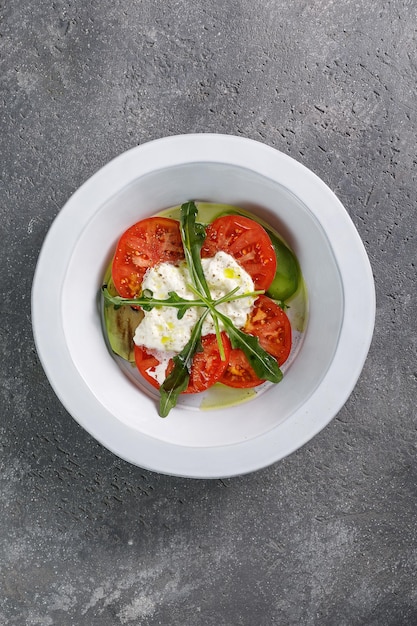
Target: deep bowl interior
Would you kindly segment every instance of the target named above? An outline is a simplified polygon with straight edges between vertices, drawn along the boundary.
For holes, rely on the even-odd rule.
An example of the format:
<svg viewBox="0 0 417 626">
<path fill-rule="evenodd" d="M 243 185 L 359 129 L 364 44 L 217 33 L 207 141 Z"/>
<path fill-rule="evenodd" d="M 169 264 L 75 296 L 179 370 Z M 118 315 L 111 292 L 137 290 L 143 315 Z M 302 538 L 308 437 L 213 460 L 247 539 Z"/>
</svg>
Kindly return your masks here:
<svg viewBox="0 0 417 626">
<path fill-rule="evenodd" d="M 79 235 L 69 261 L 61 294 L 61 314 L 66 343 L 72 360 L 84 382 L 98 402 L 127 427 L 153 438 L 176 445 L 197 447 L 226 446 L 253 439 L 267 432 L 290 417 L 311 395 L 319 385 L 331 364 L 338 342 L 343 320 L 344 298 L 340 273 L 330 242 L 320 223 L 307 205 L 283 185 L 250 169 L 228 164 L 201 161 L 163 168 L 139 177 L 98 207 Z M 105 269 L 110 260 L 119 236 L 130 224 L 164 209 L 191 199 L 236 205 L 252 211 L 267 221 L 283 235 L 295 252 L 300 262 L 308 294 L 309 316 L 301 347 L 280 384 L 271 386 L 260 396 L 243 405 L 207 411 L 198 410 L 198 400 L 194 408 L 182 402 L 165 420 L 158 417 L 155 396 L 139 388 L 134 378 L 126 374 L 108 352 L 103 336 L 98 296 Z"/>
</svg>

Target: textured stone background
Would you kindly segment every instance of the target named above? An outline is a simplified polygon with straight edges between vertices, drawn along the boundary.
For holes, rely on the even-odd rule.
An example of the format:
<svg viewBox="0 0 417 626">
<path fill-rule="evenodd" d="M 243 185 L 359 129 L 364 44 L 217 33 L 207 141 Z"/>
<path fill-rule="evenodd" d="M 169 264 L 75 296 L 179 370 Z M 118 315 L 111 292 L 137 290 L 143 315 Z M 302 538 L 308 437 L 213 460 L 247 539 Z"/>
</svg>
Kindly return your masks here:
<svg viewBox="0 0 417 626">
<path fill-rule="evenodd" d="M 1 125 L 1 265 L 0 576 L 0 624 L 22 626 L 169 625 L 194 626 L 245 625 L 396 626 L 417 624 L 416 465 L 416 135 L 416 36 L 417 4 L 411 0 L 293 0 L 106 0 L 4 1 L 0 1 Z M 278 464 L 248 476 L 226 480 L 198 481 L 160 476 L 126 464 L 91 439 L 64 410 L 52 392 L 35 353 L 31 330 L 30 291 L 36 261 L 45 234 L 62 205 L 81 183 L 114 156 L 134 145 L 166 135 L 208 131 L 244 135 L 275 147 L 310 167 L 334 190 L 345 205 L 365 243 L 375 274 L 377 297 L 376 329 L 368 360 L 352 396 L 333 422 L 308 445 Z"/>
</svg>

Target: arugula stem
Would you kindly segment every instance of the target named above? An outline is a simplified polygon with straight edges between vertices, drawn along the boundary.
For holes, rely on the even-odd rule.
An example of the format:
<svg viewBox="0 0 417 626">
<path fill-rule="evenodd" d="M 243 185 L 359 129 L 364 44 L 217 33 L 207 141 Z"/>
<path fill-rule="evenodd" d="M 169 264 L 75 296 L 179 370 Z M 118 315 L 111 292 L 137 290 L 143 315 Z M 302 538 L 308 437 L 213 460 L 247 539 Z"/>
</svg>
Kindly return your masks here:
<svg viewBox="0 0 417 626">
<path fill-rule="evenodd" d="M 216 315 L 213 319 L 215 332 L 221 360 L 223 363 L 226 359 L 223 342 L 222 340 L 219 322 L 219 321 Z"/>
<path fill-rule="evenodd" d="M 205 305 L 211 313 L 215 331 L 218 346 L 220 355 L 222 361 L 225 361 L 226 357 L 224 349 L 223 340 L 222 342 L 220 327 L 218 318 L 216 314 L 215 306 L 217 302 L 212 300 L 211 296 L 206 298 L 201 295 L 198 291 L 192 284 L 186 285 L 194 294 L 203 298 Z M 232 293 L 236 292 L 238 288 L 234 289 Z"/>
<path fill-rule="evenodd" d="M 224 302 L 230 302 L 250 297 L 256 297 L 265 293 L 265 290 L 260 290 L 236 295 L 232 295 L 237 291 L 238 287 L 224 296 L 214 302 L 215 306 Z"/>
</svg>

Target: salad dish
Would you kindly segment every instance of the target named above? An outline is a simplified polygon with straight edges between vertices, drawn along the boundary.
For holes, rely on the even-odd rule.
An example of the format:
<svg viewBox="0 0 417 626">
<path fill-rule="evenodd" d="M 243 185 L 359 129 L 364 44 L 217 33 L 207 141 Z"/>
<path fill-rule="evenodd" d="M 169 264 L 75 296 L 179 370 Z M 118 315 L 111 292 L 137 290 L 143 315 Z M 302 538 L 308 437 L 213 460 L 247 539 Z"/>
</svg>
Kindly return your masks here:
<svg viewBox="0 0 417 626">
<path fill-rule="evenodd" d="M 281 366 L 288 360 L 292 345 L 292 331 L 290 319 L 286 312 L 292 308 L 290 301 L 294 299 L 295 311 L 303 321 L 306 315 L 306 297 L 298 261 L 279 235 L 266 225 L 262 226 L 255 216 L 235 207 L 204 203 L 190 201 L 156 216 L 143 219 L 128 228 L 121 236 L 102 288 L 104 301 L 104 328 L 111 351 L 126 362 L 136 365 L 144 386 L 145 381 L 160 392 L 159 415 L 164 418 L 177 403 L 180 395 L 207 392 L 201 402 L 209 402 L 212 386 L 217 385 L 215 396 L 218 404 L 223 386 L 239 390 L 258 388 L 266 382 L 277 383 L 282 380 Z M 248 393 L 235 392 L 234 403 L 250 399 Z M 230 395 L 225 394 L 225 402 L 230 404 Z"/>
<path fill-rule="evenodd" d="M 106 165 L 74 192 L 52 223 L 40 253 L 32 286 L 32 324 L 37 351 L 50 384 L 69 414 L 101 444 L 129 463 L 160 473 L 197 478 L 218 478 L 248 473 L 273 464 L 304 445 L 332 420 L 349 397 L 360 375 L 372 337 L 375 313 L 375 295 L 371 268 L 362 241 L 346 210 L 325 183 L 303 165 L 269 146 L 241 137 L 207 134 L 172 136 L 143 144 L 124 153 Z M 247 234 L 246 246 L 236 237 L 236 229 Z M 130 246 L 144 235 L 145 244 Z"/>
</svg>

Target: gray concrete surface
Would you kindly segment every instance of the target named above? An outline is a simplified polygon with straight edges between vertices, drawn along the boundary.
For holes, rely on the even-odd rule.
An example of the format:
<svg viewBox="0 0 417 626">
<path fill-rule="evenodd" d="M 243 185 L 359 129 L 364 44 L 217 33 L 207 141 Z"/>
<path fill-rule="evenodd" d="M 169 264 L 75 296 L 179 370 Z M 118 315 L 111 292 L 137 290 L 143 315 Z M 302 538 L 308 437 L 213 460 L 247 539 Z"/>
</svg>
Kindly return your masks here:
<svg viewBox="0 0 417 626">
<path fill-rule="evenodd" d="M 10 2 L 0 1 L 1 125 L 1 254 L 0 575 L 0 625 L 109 626 L 113 625 L 238 626 L 300 625 L 341 626 L 396 626 L 417 624 L 416 465 L 416 99 L 416 3 L 409 0 L 354 1 L 214 0 L 47 0 Z M 36 259 L 47 230 L 64 203 L 82 182 L 113 157 L 134 145 L 166 135 L 206 131 L 238 134 L 264 142 L 296 158 L 317 173 L 338 194 L 362 236 L 374 270 L 377 295 L 376 329 L 368 360 L 351 398 L 330 425 L 315 439 L 284 461 L 254 474 L 228 480 L 198 481 L 161 476 L 126 464 L 91 439 L 63 409 L 50 387 L 36 355 L 31 331 L 30 292 Z"/>
</svg>

